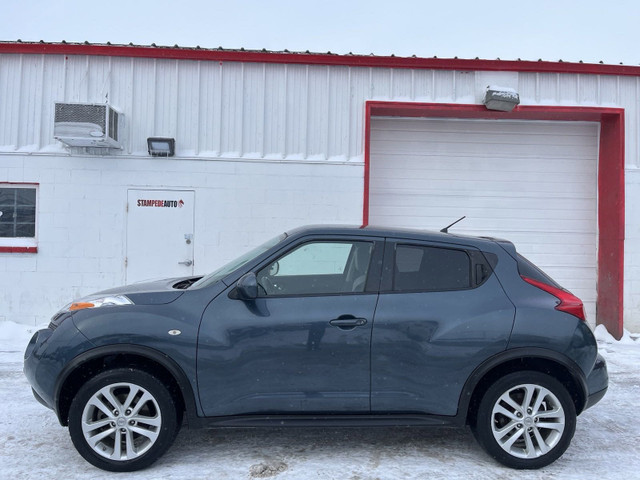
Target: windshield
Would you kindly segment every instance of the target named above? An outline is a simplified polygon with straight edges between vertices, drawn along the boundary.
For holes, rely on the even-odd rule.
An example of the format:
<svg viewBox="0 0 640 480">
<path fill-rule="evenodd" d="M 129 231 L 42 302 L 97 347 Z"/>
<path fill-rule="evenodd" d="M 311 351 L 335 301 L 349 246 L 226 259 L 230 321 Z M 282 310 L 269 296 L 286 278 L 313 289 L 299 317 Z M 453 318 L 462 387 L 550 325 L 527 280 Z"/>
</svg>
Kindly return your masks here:
<svg viewBox="0 0 640 480">
<path fill-rule="evenodd" d="M 230 273 L 246 264 L 254 258 L 265 252 L 286 238 L 286 234 L 282 234 L 276 237 L 275 237 L 226 264 L 213 272 L 206 275 L 192 285 L 190 289 L 205 287 L 215 283 Z"/>
</svg>

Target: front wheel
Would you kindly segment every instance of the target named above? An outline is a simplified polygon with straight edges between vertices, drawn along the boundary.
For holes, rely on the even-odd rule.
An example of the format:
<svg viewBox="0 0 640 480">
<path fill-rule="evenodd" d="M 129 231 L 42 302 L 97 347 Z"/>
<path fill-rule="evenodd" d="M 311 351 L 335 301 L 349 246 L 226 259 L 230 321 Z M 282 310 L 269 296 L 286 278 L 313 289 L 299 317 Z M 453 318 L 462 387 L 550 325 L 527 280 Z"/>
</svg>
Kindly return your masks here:
<svg viewBox="0 0 640 480">
<path fill-rule="evenodd" d="M 559 381 L 548 375 L 533 371 L 523 371 L 509 374 L 493 383 L 486 392 L 480 402 L 475 423 L 472 427 L 475 437 L 488 454 L 506 466 L 518 469 L 534 469 L 544 467 L 559 458 L 567 449 L 575 432 L 576 420 L 575 406 L 567 390 Z"/>
<path fill-rule="evenodd" d="M 69 415 L 69 430 L 72 441 L 78 452 L 90 463 L 102 469 L 112 471 L 133 471 L 147 467 L 155 461 L 170 447 L 179 429 L 181 417 L 177 411 L 175 403 L 169 391 L 157 378 L 143 371 L 129 368 L 120 368 L 103 372 L 90 380 L 81 387 L 72 402 Z"/>
</svg>

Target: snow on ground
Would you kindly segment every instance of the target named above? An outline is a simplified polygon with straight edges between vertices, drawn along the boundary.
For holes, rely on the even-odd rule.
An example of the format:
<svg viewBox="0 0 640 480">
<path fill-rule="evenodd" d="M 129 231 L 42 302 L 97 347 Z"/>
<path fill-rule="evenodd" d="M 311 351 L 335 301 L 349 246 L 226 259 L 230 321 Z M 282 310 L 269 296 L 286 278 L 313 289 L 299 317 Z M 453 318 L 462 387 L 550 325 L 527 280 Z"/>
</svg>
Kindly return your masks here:
<svg viewBox="0 0 640 480">
<path fill-rule="evenodd" d="M 640 423 L 638 416 L 640 401 L 640 339 L 627 335 L 618 343 L 600 326 L 596 331 L 601 353 L 607 358 L 610 376 L 610 389 L 602 401 L 579 417 L 576 433 L 570 448 L 560 460 L 543 470 L 518 472 L 499 466 L 479 448 L 468 429 L 422 428 L 350 428 L 202 430 L 183 429 L 169 452 L 148 470 L 118 476 L 96 469 L 82 459 L 72 446 L 67 430 L 59 425 L 53 412 L 42 406 L 33 398 L 28 384 L 22 373 L 22 355 L 34 328 L 3 321 L 0 325 L 0 396 L 4 414 L 0 416 L 0 478 L 12 480 L 38 478 L 93 479 L 121 478 L 134 479 L 250 479 L 254 478 L 363 480 L 368 479 L 537 479 L 636 479 L 640 470 Z"/>
</svg>

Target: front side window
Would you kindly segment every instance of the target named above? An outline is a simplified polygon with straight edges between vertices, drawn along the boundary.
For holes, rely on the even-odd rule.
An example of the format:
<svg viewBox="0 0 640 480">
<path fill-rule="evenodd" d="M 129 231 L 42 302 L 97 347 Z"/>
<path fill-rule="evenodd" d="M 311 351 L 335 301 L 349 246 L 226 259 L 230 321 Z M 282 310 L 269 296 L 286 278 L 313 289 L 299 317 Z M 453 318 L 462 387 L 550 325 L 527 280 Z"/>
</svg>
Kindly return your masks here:
<svg viewBox="0 0 640 480">
<path fill-rule="evenodd" d="M 350 242 L 328 241 L 319 241 L 306 243 L 297 247 L 259 271 L 257 275 L 260 296 L 295 295 L 313 295 L 364 292 L 373 247 L 373 243 L 356 241 Z"/>
<path fill-rule="evenodd" d="M 36 187 L 5 186 L 0 185 L 0 238 L 10 239 L 25 238 L 35 238 L 36 228 Z"/>
<path fill-rule="evenodd" d="M 435 291 L 465 289 L 471 287 L 471 272 L 469 255 L 463 250 L 444 248 L 407 245 L 397 245 L 396 249 L 393 282 L 393 291 Z"/>
</svg>

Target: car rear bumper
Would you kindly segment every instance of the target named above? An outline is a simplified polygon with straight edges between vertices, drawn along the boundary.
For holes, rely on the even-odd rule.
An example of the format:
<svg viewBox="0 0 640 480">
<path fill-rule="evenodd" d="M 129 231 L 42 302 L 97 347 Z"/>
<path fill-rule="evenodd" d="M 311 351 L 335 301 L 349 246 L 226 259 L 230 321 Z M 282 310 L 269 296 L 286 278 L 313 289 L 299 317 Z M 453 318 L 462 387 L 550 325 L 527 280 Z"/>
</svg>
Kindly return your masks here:
<svg viewBox="0 0 640 480">
<path fill-rule="evenodd" d="M 591 407 L 600 401 L 604 396 L 608 388 L 608 373 L 605 359 L 599 354 L 598 355 L 595 364 L 590 374 L 587 378 L 588 394 L 587 402 L 586 402 L 584 410 Z"/>
</svg>

